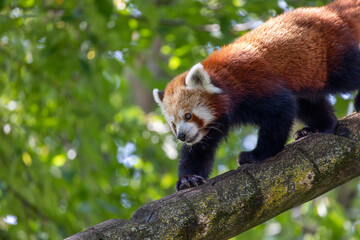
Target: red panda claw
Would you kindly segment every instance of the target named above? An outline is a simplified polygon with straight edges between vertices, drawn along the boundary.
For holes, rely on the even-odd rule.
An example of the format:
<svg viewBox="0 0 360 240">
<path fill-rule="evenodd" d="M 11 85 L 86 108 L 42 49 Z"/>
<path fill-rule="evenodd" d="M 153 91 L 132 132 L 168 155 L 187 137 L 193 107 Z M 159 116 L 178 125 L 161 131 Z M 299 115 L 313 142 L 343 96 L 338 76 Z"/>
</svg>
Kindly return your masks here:
<svg viewBox="0 0 360 240">
<path fill-rule="evenodd" d="M 295 133 L 293 137 L 295 141 L 306 137 L 314 133 L 318 133 L 319 131 L 318 129 L 307 127 L 304 128 L 295 132 Z"/>
<path fill-rule="evenodd" d="M 175 189 L 177 191 L 183 190 L 183 189 L 195 187 L 207 183 L 206 179 L 201 176 L 197 175 L 185 175 L 181 176 L 176 184 Z"/>
</svg>

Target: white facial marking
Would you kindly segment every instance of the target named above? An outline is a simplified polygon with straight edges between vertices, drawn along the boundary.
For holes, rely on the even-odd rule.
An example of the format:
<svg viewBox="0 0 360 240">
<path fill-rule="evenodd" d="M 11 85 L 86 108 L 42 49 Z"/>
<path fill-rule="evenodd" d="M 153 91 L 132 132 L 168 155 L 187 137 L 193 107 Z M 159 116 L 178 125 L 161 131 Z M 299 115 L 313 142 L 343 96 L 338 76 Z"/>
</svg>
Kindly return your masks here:
<svg viewBox="0 0 360 240">
<path fill-rule="evenodd" d="M 186 136 L 187 141 L 190 140 L 191 140 L 195 137 L 198 132 L 198 128 L 196 124 L 192 122 L 187 122 L 181 121 L 183 122 L 179 123 L 177 129 L 178 129 L 178 133 L 181 132 L 185 133 L 187 137 Z"/>
<path fill-rule="evenodd" d="M 182 125 L 184 124 L 184 121 L 182 121 L 178 123 L 176 127 L 176 128 L 177 133 L 181 133 L 179 132 L 183 131 Z M 186 133 L 186 132 L 187 131 L 183 132 Z"/>
<path fill-rule="evenodd" d="M 173 129 L 173 124 L 172 124 L 174 121 L 174 116 L 169 115 L 163 107 L 161 105 L 162 112 L 168 124 L 174 135 L 176 135 L 175 129 Z"/>
<path fill-rule="evenodd" d="M 202 133 L 201 135 L 200 133 L 193 142 L 189 143 L 186 143 L 191 146 L 192 145 L 200 141 L 203 137 Z"/>
<path fill-rule="evenodd" d="M 210 76 L 208 75 L 203 66 L 200 62 L 191 68 L 187 75 L 185 79 L 185 83 L 186 85 L 189 89 L 193 89 L 201 87 L 205 89 L 205 91 L 209 92 L 210 93 L 221 93 L 222 91 L 221 89 L 213 85 L 211 82 Z"/>
<path fill-rule="evenodd" d="M 215 119 L 215 116 L 213 115 L 211 110 L 204 105 L 203 104 L 199 104 L 195 106 L 192 112 L 197 116 L 204 121 L 205 124 L 208 124 Z"/>
<path fill-rule="evenodd" d="M 178 112 L 178 114 L 182 119 L 184 115 L 184 110 L 182 109 L 181 108 Z"/>
<path fill-rule="evenodd" d="M 186 122 L 178 129 L 185 132 L 187 136 L 186 139 L 186 144 L 191 146 L 192 145 L 193 145 L 200 141 L 203 137 L 203 135 L 199 130 L 196 124 L 191 122 Z"/>
</svg>

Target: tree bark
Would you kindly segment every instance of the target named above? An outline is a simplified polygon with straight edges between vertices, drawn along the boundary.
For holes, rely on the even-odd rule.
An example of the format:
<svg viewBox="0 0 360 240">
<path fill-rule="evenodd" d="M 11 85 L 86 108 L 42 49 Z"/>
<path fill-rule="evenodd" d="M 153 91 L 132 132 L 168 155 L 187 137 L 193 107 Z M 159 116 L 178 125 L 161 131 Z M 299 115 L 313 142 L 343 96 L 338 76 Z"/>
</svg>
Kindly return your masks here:
<svg viewBox="0 0 360 240">
<path fill-rule="evenodd" d="M 232 170 L 209 180 L 208 184 L 178 192 L 140 207 L 129 220 L 114 219 L 106 221 L 68 238 L 66 240 L 95 239 L 227 239 L 237 235 L 266 221 L 285 211 L 315 198 L 360 175 L 360 113 L 354 113 L 340 120 L 334 134 L 315 134 L 287 145 L 284 150 L 273 158 L 259 164 L 248 164 L 236 170 Z"/>
</svg>

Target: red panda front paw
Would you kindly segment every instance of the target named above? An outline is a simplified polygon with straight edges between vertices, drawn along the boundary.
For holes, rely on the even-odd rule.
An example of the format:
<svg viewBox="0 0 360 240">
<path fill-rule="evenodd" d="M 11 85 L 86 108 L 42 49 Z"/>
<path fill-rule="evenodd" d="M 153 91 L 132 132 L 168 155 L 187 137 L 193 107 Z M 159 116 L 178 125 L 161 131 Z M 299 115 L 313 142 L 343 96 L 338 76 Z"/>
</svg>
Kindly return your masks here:
<svg viewBox="0 0 360 240">
<path fill-rule="evenodd" d="M 294 135 L 294 137 L 293 135 L 294 140 L 298 140 L 310 135 L 314 133 L 318 133 L 319 132 L 318 129 L 307 127 L 306 127 L 302 129 L 297 131 Z"/>
<path fill-rule="evenodd" d="M 184 189 L 198 186 L 206 183 L 207 182 L 206 179 L 198 175 L 184 175 L 180 177 L 176 184 L 175 189 L 177 191 L 183 190 Z"/>
<path fill-rule="evenodd" d="M 247 163 L 256 163 L 260 161 L 254 156 L 254 155 L 252 151 L 243 151 L 245 152 L 241 152 L 237 160 L 238 166 L 240 166 Z"/>
</svg>

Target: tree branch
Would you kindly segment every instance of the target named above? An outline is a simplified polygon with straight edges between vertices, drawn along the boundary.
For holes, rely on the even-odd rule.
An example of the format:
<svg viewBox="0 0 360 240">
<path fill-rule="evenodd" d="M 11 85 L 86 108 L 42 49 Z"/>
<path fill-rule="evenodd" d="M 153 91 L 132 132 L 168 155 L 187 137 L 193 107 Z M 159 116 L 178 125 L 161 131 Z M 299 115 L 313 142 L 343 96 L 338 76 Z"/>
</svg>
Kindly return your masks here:
<svg viewBox="0 0 360 240">
<path fill-rule="evenodd" d="M 210 180 L 208 184 L 198 187 L 184 190 L 143 206 L 136 211 L 130 220 L 112 219 L 94 226 L 80 233 L 71 236 L 66 240 L 95 239 L 227 239 L 237 235 L 266 221 L 289 209 L 311 200 L 340 185 L 360 175 L 360 112 L 340 120 L 334 134 L 316 134 L 293 143 L 287 145 L 284 150 L 275 157 L 261 164 L 251 164 L 218 176 Z"/>
</svg>

